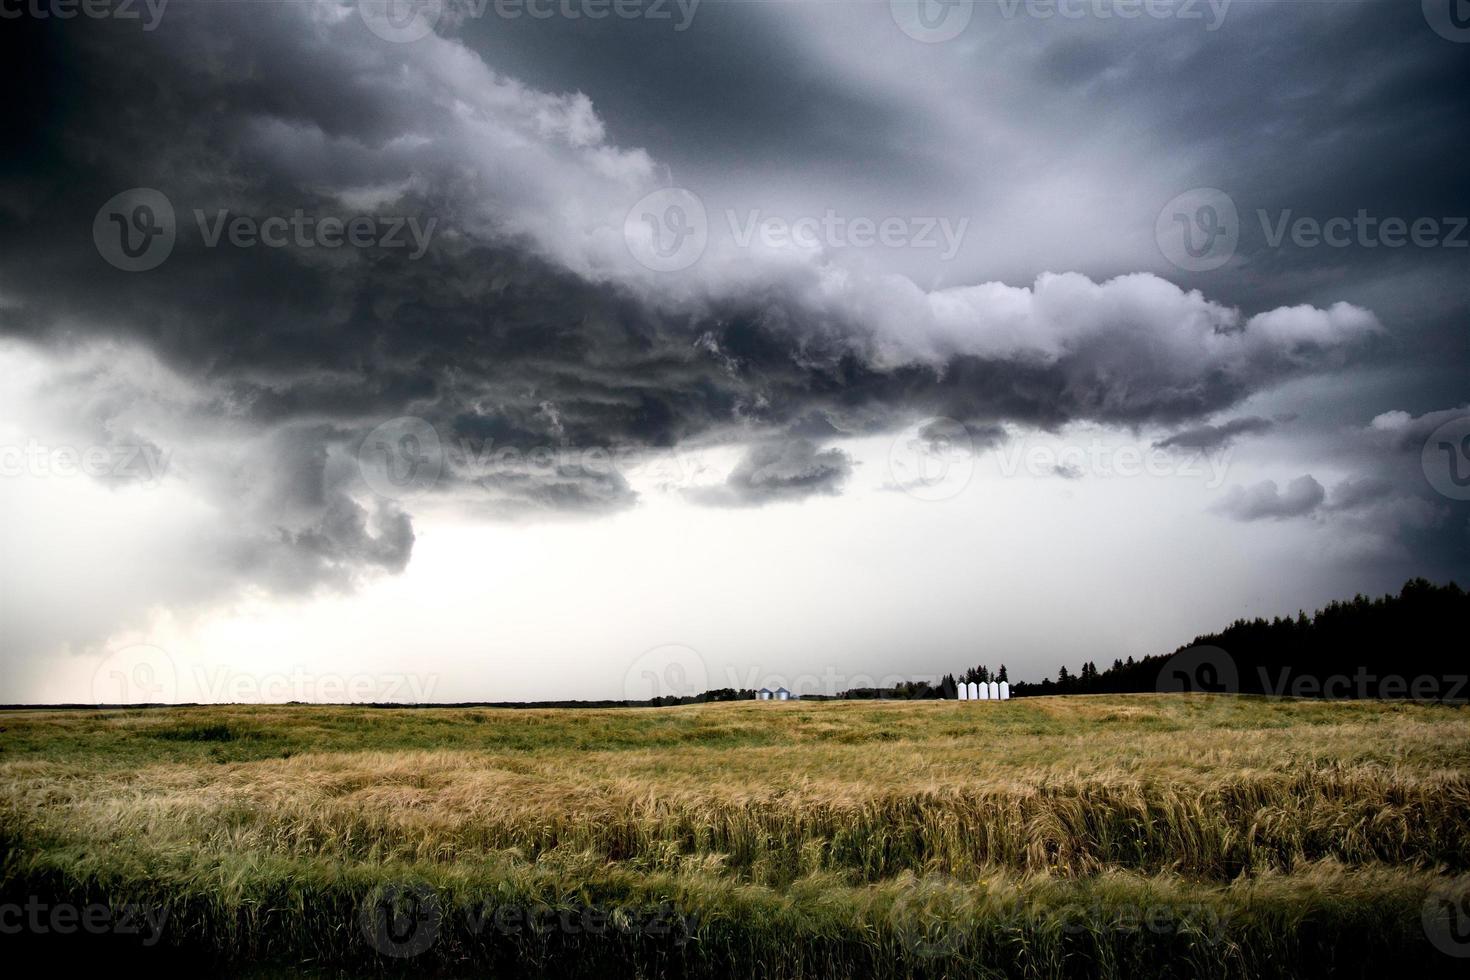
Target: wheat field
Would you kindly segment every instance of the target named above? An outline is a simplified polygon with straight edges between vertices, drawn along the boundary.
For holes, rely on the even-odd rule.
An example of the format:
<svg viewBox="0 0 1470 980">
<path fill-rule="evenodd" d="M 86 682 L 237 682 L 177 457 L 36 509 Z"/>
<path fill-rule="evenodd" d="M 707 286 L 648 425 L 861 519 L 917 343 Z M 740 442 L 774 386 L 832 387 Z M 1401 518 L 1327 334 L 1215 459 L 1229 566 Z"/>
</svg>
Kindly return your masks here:
<svg viewBox="0 0 1470 980">
<path fill-rule="evenodd" d="M 97 938 L 99 955 L 254 973 L 671 976 L 1283 976 L 1380 973 L 1396 962 L 1447 975 L 1464 965 L 1426 919 L 1439 895 L 1464 895 L 1470 870 L 1470 710 L 1430 705 L 1137 695 L 1022 699 L 993 705 L 952 702 L 740 702 L 657 709 L 388 709 L 286 705 L 95 711 L 19 711 L 0 714 L 0 899 L 147 907 L 163 922 L 156 943 Z"/>
</svg>

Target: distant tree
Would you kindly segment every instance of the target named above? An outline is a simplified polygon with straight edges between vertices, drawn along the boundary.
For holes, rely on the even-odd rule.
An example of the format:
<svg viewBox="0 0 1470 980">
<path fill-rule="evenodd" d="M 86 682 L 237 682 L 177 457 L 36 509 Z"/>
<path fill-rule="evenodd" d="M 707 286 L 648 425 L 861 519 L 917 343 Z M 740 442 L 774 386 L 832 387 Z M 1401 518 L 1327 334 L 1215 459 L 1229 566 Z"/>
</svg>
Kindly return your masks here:
<svg viewBox="0 0 1470 980">
<path fill-rule="evenodd" d="M 941 681 L 940 690 L 942 698 L 953 700 L 957 698 L 957 682 L 953 674 L 945 674 Z"/>
<path fill-rule="evenodd" d="M 1199 645 L 1225 650 L 1242 693 L 1311 697 L 1376 697 L 1465 702 L 1470 696 L 1461 655 L 1450 645 L 1422 641 L 1428 637 L 1457 634 L 1470 619 L 1470 596 L 1454 582 L 1441 586 L 1420 578 L 1407 581 L 1398 594 L 1371 599 L 1361 594 L 1348 601 L 1333 601 L 1311 615 L 1300 609 L 1296 616 L 1237 620 L 1223 630 L 1199 636 L 1173 653 Z M 1085 662 L 1076 676 L 1063 667 L 1055 682 L 1012 683 L 1013 697 L 1085 691 L 1138 692 L 1157 690 L 1163 664 L 1172 653 L 1134 659 L 1131 655 L 1100 673 L 1093 662 Z"/>
</svg>

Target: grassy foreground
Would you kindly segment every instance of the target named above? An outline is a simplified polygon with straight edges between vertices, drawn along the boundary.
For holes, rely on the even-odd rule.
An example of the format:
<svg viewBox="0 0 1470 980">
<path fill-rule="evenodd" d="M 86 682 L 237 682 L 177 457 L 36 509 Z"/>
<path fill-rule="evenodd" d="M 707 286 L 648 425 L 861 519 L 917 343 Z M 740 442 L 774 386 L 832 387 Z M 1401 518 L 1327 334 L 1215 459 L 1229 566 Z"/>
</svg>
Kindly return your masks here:
<svg viewBox="0 0 1470 980">
<path fill-rule="evenodd" d="M 1012 700 L 1002 704 L 945 702 L 737 703 L 631 710 L 386 709 L 292 706 L 0 713 L 0 905 L 104 905 L 114 925 L 127 910 L 143 928 L 67 937 L 64 952 L 169 964 L 190 961 L 329 972 L 642 976 L 1157 976 L 1376 975 L 1398 969 L 1449 975 L 1463 969 L 1456 907 L 1470 883 L 1470 710 L 1432 705 L 1139 695 Z M 42 926 L 1 933 L 0 944 L 61 948 L 42 911 Z"/>
</svg>

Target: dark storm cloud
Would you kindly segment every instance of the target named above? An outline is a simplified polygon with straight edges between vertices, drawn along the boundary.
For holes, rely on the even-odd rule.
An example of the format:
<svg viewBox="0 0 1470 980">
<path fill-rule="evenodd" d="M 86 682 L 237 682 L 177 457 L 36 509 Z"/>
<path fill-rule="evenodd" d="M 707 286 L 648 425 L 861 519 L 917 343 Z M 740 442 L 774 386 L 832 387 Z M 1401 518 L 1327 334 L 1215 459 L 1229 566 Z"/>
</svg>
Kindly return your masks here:
<svg viewBox="0 0 1470 980">
<path fill-rule="evenodd" d="M 962 434 L 957 433 L 951 419 L 942 418 L 929 421 L 919 428 L 917 436 L 929 450 L 942 452 L 957 448 L 975 452 L 998 448 L 1008 442 L 1009 434 L 1004 425 L 993 423 L 973 423 L 965 426 Z M 968 444 L 960 448 L 953 445 L 958 437 Z"/>
<path fill-rule="evenodd" d="M 1078 276 L 1042 276 L 1032 288 L 961 289 L 936 296 L 878 277 L 832 299 L 821 268 L 782 269 L 754 285 L 711 260 L 696 288 L 627 273 L 620 223 L 629 203 L 659 184 L 659 165 L 609 135 L 587 96 L 546 80 L 551 95 L 490 74 L 471 51 L 434 40 L 394 46 L 369 35 L 350 9 L 334 20 L 328 4 L 180 4 L 152 34 L 114 22 L 24 23 L 6 35 L 45 90 L 49 111 L 12 99 L 5 122 L 13 139 L 0 210 L 0 330 L 54 348 L 98 339 L 141 345 L 198 389 L 187 410 L 200 432 L 178 434 L 183 455 L 227 425 L 253 464 L 199 463 L 196 477 L 235 508 L 242 530 L 221 550 L 242 573 L 285 588 L 350 579 L 353 568 L 400 569 L 414 537 L 400 500 L 364 498 L 354 459 L 368 430 L 400 415 L 423 419 L 443 445 L 443 474 L 430 488 L 499 514 L 614 511 L 634 502 L 622 474 L 566 461 L 580 451 L 668 448 L 691 442 L 748 441 L 746 456 L 704 502 L 742 506 L 838 492 L 853 463 L 826 441 L 936 416 L 965 423 L 980 449 L 1006 439 L 1005 423 L 1055 429 L 1080 419 L 1130 427 L 1193 424 L 1281 381 L 1338 368 L 1377 341 L 1373 316 L 1349 307 L 1275 309 L 1253 300 L 1244 314 L 1146 275 L 1097 284 Z M 792 161 L 858 152 L 852 133 L 903 130 L 890 106 L 862 104 L 813 69 L 801 100 L 772 75 L 746 87 L 753 67 L 707 40 L 661 54 L 675 73 L 708 60 L 714 89 L 663 93 L 666 125 L 702 125 L 708 141 L 749 139 L 753 156 L 790 144 Z M 305 214 L 434 224 L 427 248 L 210 247 L 206 222 Z M 105 264 L 91 237 L 96 210 L 119 190 L 157 187 L 176 207 L 179 238 L 166 262 L 149 272 L 125 273 Z M 1256 491 L 1232 512 L 1247 518 L 1310 511 L 1294 483 L 1285 497 Z M 731 9 L 747 44 L 771 58 L 797 57 L 762 26 Z M 612 213 L 614 246 L 604 248 L 605 221 L 578 227 L 567 215 Z M 700 109 L 739 91 L 723 130 Z M 885 138 L 863 154 L 889 168 L 904 154 Z M 616 67 L 599 54 L 586 80 L 613 77 Z M 619 114 L 632 116 L 637 99 L 622 90 Z"/>
<path fill-rule="evenodd" d="M 1265 481 L 1247 488 L 1234 487 L 1216 507 L 1220 512 L 1239 520 L 1278 519 L 1307 516 L 1321 512 L 1361 512 L 1390 497 L 1395 491 L 1394 482 L 1381 476 L 1350 478 L 1336 483 L 1329 494 L 1311 475 L 1305 475 L 1290 482 L 1284 490 L 1279 490 L 1274 481 Z"/>
<path fill-rule="evenodd" d="M 840 449 L 821 450 L 811 441 L 798 439 L 752 445 L 721 486 L 692 489 L 688 496 L 697 503 L 713 506 L 739 507 L 802 499 L 819 494 L 836 495 L 852 470 L 852 459 Z"/>
<path fill-rule="evenodd" d="M 1325 504 L 1328 510 L 1349 511 L 1356 510 L 1388 496 L 1393 490 L 1393 483 L 1384 477 L 1369 476 L 1355 479 L 1347 479 L 1335 485 Z"/>
<path fill-rule="evenodd" d="M 1360 3 L 1234 3 L 1218 31 L 1185 31 L 1170 23 L 1062 25 L 1047 33 L 1042 53 L 1033 63 L 1034 81 L 1100 118 L 1147 119 L 1150 131 L 1180 154 L 1199 150 L 1199 183 L 1221 187 L 1238 200 L 1251 253 L 1265 244 L 1253 209 L 1293 208 L 1297 214 L 1352 215 L 1359 207 L 1397 216 L 1470 214 L 1470 191 L 1455 164 L 1470 148 L 1470 135 L 1462 123 L 1470 109 L 1470 68 L 1462 48 L 1432 32 L 1418 3 L 1372 0 Z M 1334 261 L 1364 262 L 1389 258 L 1411 263 L 1408 252 L 1357 248 L 1337 251 Z M 1200 277 L 1218 284 L 1220 276 Z"/>
<path fill-rule="evenodd" d="M 231 467 L 198 471 L 193 477 L 212 490 L 211 497 L 229 502 L 230 519 L 221 523 L 212 540 L 201 542 L 201 547 L 220 556 L 220 561 L 242 576 L 284 594 L 320 586 L 349 589 L 365 571 L 400 572 L 407 565 L 415 538 L 409 516 L 394 501 L 373 497 L 366 506 L 355 500 L 355 472 L 330 450 L 343 439 L 343 433 L 327 425 L 294 424 L 270 431 L 262 438 L 240 448 Z"/>
<path fill-rule="evenodd" d="M 1366 424 L 1343 429 L 1327 442 L 1311 447 L 1322 465 L 1350 475 L 1333 481 L 1329 491 L 1310 473 L 1291 481 L 1281 490 L 1272 480 L 1246 487 L 1234 486 L 1214 507 L 1217 512 L 1237 520 L 1290 519 L 1314 522 L 1330 537 L 1346 564 L 1391 571 L 1394 575 L 1419 574 L 1444 579 L 1463 578 L 1470 535 L 1470 508 L 1456 479 L 1470 461 L 1460 440 L 1470 429 L 1470 408 L 1463 407 L 1426 412 L 1418 417 L 1403 411 L 1384 412 Z"/>
<path fill-rule="evenodd" d="M 1203 425 L 1180 431 L 1154 443 L 1156 448 L 1176 448 L 1209 452 L 1229 446 L 1238 436 L 1245 434 L 1260 434 L 1271 430 L 1274 424 L 1271 420 L 1253 416 L 1233 419 L 1218 425 Z"/>
<path fill-rule="evenodd" d="M 1470 404 L 1453 408 L 1431 411 L 1415 416 L 1408 412 L 1399 410 L 1386 412 L 1373 419 L 1371 424 L 1362 434 L 1365 439 L 1377 447 L 1386 448 L 1397 453 L 1419 454 L 1433 433 L 1448 423 L 1470 416 Z"/>
<path fill-rule="evenodd" d="M 1239 211 L 1240 243 L 1230 266 L 1201 274 L 1168 269 L 1166 274 L 1230 303 L 1349 301 L 1374 308 L 1395 336 L 1395 360 L 1414 365 L 1419 378 L 1406 393 L 1436 400 L 1463 396 L 1462 378 L 1470 360 L 1462 339 L 1470 306 L 1470 239 L 1470 189 L 1457 162 L 1470 155 L 1470 63 L 1464 48 L 1430 30 L 1420 4 L 1378 0 L 1360 3 L 1236 3 L 1215 33 L 1123 31 L 1090 37 L 1089 43 L 1107 58 L 1073 62 L 1092 66 L 1083 78 L 1050 80 L 1101 118 L 1140 120 L 1174 155 L 1198 161 L 1178 188 L 1214 185 L 1229 194 Z M 1434 221 L 1433 246 L 1383 236 L 1382 222 Z M 1310 229 L 1343 218 L 1354 223 L 1331 244 Z M 1308 234 L 1294 233 L 1302 221 Z"/>
<path fill-rule="evenodd" d="M 1237 520 L 1250 521 L 1265 519 L 1282 519 L 1307 515 L 1314 511 L 1324 500 L 1325 492 L 1321 484 L 1308 474 L 1292 480 L 1282 491 L 1274 481 L 1264 481 L 1246 488 L 1234 487 L 1217 506 L 1217 510 Z"/>
<path fill-rule="evenodd" d="M 545 91 L 579 90 L 595 94 L 599 111 L 626 143 L 648 147 L 660 160 L 693 165 L 715 162 L 726 168 L 772 166 L 851 170 L 851 160 L 862 159 L 864 171 L 915 184 L 934 180 L 934 159 L 923 151 L 922 127 L 897 99 L 878 90 L 859 93 L 833 76 L 797 42 L 797 24 L 760 4 L 706 1 L 698 5 L 686 29 L 676 32 L 668 21 L 644 18 L 602 20 L 487 16 L 465 19 L 454 33 L 501 70 Z"/>
</svg>

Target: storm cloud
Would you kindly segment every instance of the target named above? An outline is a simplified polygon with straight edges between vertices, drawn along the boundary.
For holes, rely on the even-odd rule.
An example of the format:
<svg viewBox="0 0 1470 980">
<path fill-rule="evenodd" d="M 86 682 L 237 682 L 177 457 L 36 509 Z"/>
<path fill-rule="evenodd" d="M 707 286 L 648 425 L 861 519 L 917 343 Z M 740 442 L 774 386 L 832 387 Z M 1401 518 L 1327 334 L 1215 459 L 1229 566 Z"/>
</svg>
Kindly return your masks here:
<svg viewBox="0 0 1470 980">
<path fill-rule="evenodd" d="M 229 519 L 206 550 L 214 591 L 350 589 L 360 576 L 402 572 L 414 551 L 414 512 L 440 506 L 495 520 L 598 518 L 639 504 L 620 462 L 684 448 L 734 447 L 736 462 L 720 483 L 687 491 L 697 503 L 740 508 L 841 494 L 855 466 L 841 442 L 939 418 L 963 425 L 978 450 L 1001 445 L 1012 428 L 1057 432 L 1082 423 L 1157 434 L 1156 447 L 1212 451 L 1269 432 L 1272 392 L 1384 363 L 1418 364 L 1456 315 L 1452 300 L 1413 321 L 1420 343 L 1404 345 L 1404 312 L 1420 300 L 1401 278 L 1464 272 L 1445 251 L 1406 271 L 1403 257 L 1266 248 L 1251 232 L 1237 260 L 1213 277 L 1166 266 L 1155 248 L 1056 200 L 1102 201 L 1136 169 L 1123 134 L 1146 130 L 1178 151 L 1147 172 L 1134 226 L 1149 228 L 1166 200 L 1228 163 L 1247 228 L 1255 207 L 1331 216 L 1357 203 L 1411 215 L 1469 204 L 1447 159 L 1463 71 L 1436 39 L 1378 3 L 1334 15 L 1347 51 L 1370 52 L 1384 31 L 1405 41 L 1372 77 L 1345 78 L 1316 100 L 1289 98 L 1297 59 L 1310 59 L 1315 11 L 1238 9 L 1215 38 L 1167 32 L 1166 25 L 997 25 L 978 18 L 974 43 L 1010 66 L 999 93 L 948 116 L 909 79 L 874 78 L 866 39 L 953 82 L 993 70 L 951 48 L 927 52 L 895 29 L 882 5 L 849 15 L 817 5 L 710 4 L 677 44 L 656 24 L 501 24 L 458 9 L 413 43 L 385 42 L 349 3 L 175 4 L 152 31 L 118 19 L 7 23 L 6 52 L 45 99 L 12 99 L 4 120 L 11 147 L 0 174 L 0 337 L 45 375 L 34 388 L 57 422 L 89 444 L 147 447 Z M 1443 502 L 1394 466 L 1441 418 L 1362 402 L 1335 419 L 1344 478 L 1329 495 L 1312 475 L 1234 489 L 1217 508 L 1242 521 L 1360 513 L 1394 499 L 1424 505 L 1385 527 L 1429 527 Z M 817 214 L 826 174 L 848 209 L 866 217 L 971 218 L 981 231 L 949 266 L 915 271 L 932 253 L 741 243 L 727 233 L 725 213 Z M 636 205 L 664 188 L 695 186 L 707 212 L 709 244 L 688 267 L 660 270 L 638 260 Z M 118 269 L 106 238 L 140 215 L 130 197 L 112 217 L 103 205 L 135 187 L 153 190 L 171 211 L 167 257 L 144 271 Z M 1032 138 L 975 143 L 976 118 L 1021 124 L 1006 89 L 1036 87 Z M 1264 100 L 1235 66 L 1245 50 L 1280 68 L 1279 90 Z M 1252 150 L 1281 128 L 1298 134 L 1290 169 Z M 769 72 L 752 82 L 751 49 L 802 79 L 803 99 Z M 1409 103 L 1417 112 L 1421 173 L 1401 151 Z M 636 57 L 610 57 L 593 42 L 615 28 Z M 1070 140 L 1081 119 L 1099 120 L 1095 144 Z M 1005 192 L 978 182 L 985 172 L 1018 175 Z M 1026 175 L 1048 156 L 1057 162 L 1043 181 Z M 686 83 L 699 64 L 710 84 Z"/>
<path fill-rule="evenodd" d="M 1180 431 L 1154 443 L 1157 448 L 1172 448 L 1189 449 L 1211 452 L 1228 446 L 1239 436 L 1245 434 L 1260 434 L 1270 431 L 1274 424 L 1271 420 L 1253 416 L 1235 419 L 1216 425 L 1204 425 Z"/>
<path fill-rule="evenodd" d="M 1325 490 L 1319 482 L 1308 474 L 1292 480 L 1282 491 L 1273 480 L 1246 487 L 1234 487 L 1218 506 L 1219 511 L 1238 520 L 1247 521 L 1266 519 L 1282 519 L 1307 515 L 1320 506 L 1325 498 Z"/>
</svg>

